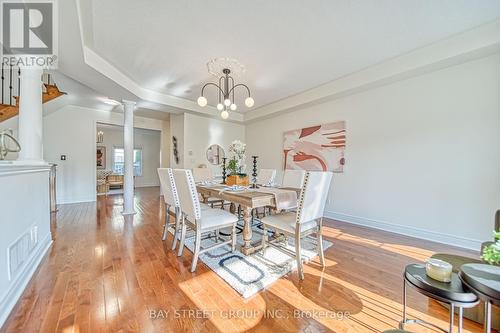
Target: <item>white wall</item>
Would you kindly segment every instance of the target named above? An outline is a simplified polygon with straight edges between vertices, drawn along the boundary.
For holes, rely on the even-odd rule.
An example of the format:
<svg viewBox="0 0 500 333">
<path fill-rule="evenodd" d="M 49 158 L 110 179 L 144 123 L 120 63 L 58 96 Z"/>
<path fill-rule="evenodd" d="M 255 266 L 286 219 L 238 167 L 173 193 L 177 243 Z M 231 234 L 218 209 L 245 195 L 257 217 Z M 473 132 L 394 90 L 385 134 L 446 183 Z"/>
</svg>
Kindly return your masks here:
<svg viewBox="0 0 500 333">
<path fill-rule="evenodd" d="M 232 141 L 237 140 L 245 141 L 245 126 L 243 125 L 220 120 L 186 113 L 184 120 L 184 168 L 190 168 L 197 167 L 203 163 L 213 170 L 214 175 L 222 175 L 222 167 L 209 164 L 206 155 L 207 148 L 214 144 L 218 144 L 223 147 L 227 157 L 228 155 L 228 148 Z"/>
<path fill-rule="evenodd" d="M 73 106 L 67 106 L 44 117 L 44 157 L 47 162 L 58 164 L 57 193 L 59 203 L 68 203 L 90 201 L 94 201 L 96 197 L 95 181 L 96 177 L 95 158 L 96 122 L 119 125 L 123 125 L 123 113 L 104 111 Z M 164 126 L 163 121 L 148 118 L 134 117 L 134 127 L 161 131 Z M 66 161 L 60 161 L 60 155 L 66 155 Z"/>
<path fill-rule="evenodd" d="M 49 183 L 49 166 L 8 166 L 0 164 L 0 226 L 2 230 L 0 234 L 0 327 L 1 327 L 32 277 L 44 256 L 47 252 L 52 241 L 50 230 Z M 17 257 L 20 263 L 17 269 L 9 273 L 9 257 Z M 27 246 L 14 247 L 21 240 L 24 245 L 31 244 Z M 11 247 L 16 249 L 9 255 Z"/>
<path fill-rule="evenodd" d="M 170 121 L 163 121 L 163 124 L 161 134 L 161 167 L 165 168 L 170 167 L 171 149 L 171 142 L 170 125 Z"/>
<path fill-rule="evenodd" d="M 123 125 L 123 117 L 121 113 L 98 110 L 74 106 L 65 106 L 59 110 L 44 116 L 44 157 L 47 162 L 58 164 L 58 184 L 57 189 L 58 203 L 67 203 L 91 201 L 95 200 L 95 154 L 96 124 L 101 123 L 119 125 Z M 205 164 L 213 169 L 215 175 L 221 174 L 221 166 L 210 166 L 206 158 L 206 150 L 212 144 L 220 144 L 228 155 L 228 145 L 235 140 L 245 140 L 245 126 L 217 119 L 185 113 L 186 114 L 172 114 L 169 122 L 161 121 L 148 118 L 134 117 L 134 127 L 161 131 L 161 167 L 190 168 Z M 173 135 L 178 138 L 179 164 L 174 163 L 172 152 L 173 148 L 171 141 Z M 152 186 L 153 178 L 143 182 L 137 178 L 137 186 Z M 1 125 L 17 128 L 17 120 Z M 111 156 L 112 146 L 107 148 L 108 160 Z M 66 161 L 60 161 L 61 155 L 66 155 Z M 107 166 L 109 169 L 111 161 L 107 160 Z M 12 154 L 10 158 L 14 160 L 16 156 Z M 157 182 L 156 172 L 153 181 Z M 138 138 L 136 133 L 136 145 Z"/>
<path fill-rule="evenodd" d="M 135 176 L 135 187 L 160 186 L 157 170 L 160 166 L 161 152 L 161 131 L 134 128 L 134 145 L 136 149 L 142 149 L 142 155 L 143 164 L 142 169 L 142 176 Z M 97 130 L 103 132 L 104 138 L 103 143 L 96 144 L 99 146 L 106 146 L 106 170 L 112 170 L 113 156 L 113 149 L 116 147 L 123 148 L 123 127 L 119 126 L 101 126 L 97 125 Z"/>
<path fill-rule="evenodd" d="M 170 118 L 170 133 L 171 135 L 170 140 L 171 144 L 170 151 L 170 164 L 172 168 L 184 168 L 184 114 L 173 114 Z M 177 141 L 177 145 L 178 157 L 179 159 L 177 164 L 173 153 L 174 147 L 172 141 L 172 137 L 176 137 Z"/>
<path fill-rule="evenodd" d="M 346 165 L 344 174 L 335 174 L 327 208 L 329 216 L 344 220 L 467 247 L 477 247 L 480 241 L 491 238 L 494 213 L 500 206 L 500 55 L 496 55 L 466 63 L 331 101 L 249 124 L 246 129 L 246 141 L 248 145 L 248 156 L 255 154 L 260 156 L 260 167 L 282 169 L 282 137 L 283 131 L 346 119 L 347 133 Z"/>
<path fill-rule="evenodd" d="M 209 146 L 213 144 L 218 144 L 224 148 L 226 156 L 228 156 L 228 148 L 231 142 L 235 140 L 245 140 L 245 125 L 220 120 L 213 118 L 184 113 L 185 114 L 172 115 L 170 119 L 170 131 L 172 136 L 176 136 L 178 142 L 179 160 L 179 164 L 175 164 L 172 151 L 171 156 L 171 165 L 175 168 L 192 168 L 204 164 L 213 170 L 214 175 L 222 175 L 222 170 L 220 166 L 210 165 L 206 157 L 206 152 Z M 172 145 L 171 151 L 174 149 Z"/>
</svg>

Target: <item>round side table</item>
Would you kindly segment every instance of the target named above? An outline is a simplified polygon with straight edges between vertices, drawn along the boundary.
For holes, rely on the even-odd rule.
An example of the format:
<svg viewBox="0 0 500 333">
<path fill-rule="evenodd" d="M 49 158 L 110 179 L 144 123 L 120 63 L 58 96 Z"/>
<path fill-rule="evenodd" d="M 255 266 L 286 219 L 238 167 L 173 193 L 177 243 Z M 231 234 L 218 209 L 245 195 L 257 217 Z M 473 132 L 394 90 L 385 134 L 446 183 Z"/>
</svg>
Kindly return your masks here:
<svg viewBox="0 0 500 333">
<path fill-rule="evenodd" d="M 430 325 L 444 332 L 452 333 L 454 324 L 454 310 L 456 306 L 459 310 L 458 319 L 458 332 L 462 333 L 462 320 L 463 308 L 468 308 L 473 307 L 479 303 L 478 297 L 473 293 L 464 290 L 461 281 L 456 273 L 452 273 L 451 283 L 440 282 L 427 276 L 425 266 L 421 264 L 411 264 L 406 267 L 404 272 L 403 293 L 403 319 L 400 323 L 400 329 L 404 329 L 405 324 L 412 324 L 416 323 Z M 406 290 L 407 285 L 412 287 L 422 294 L 433 299 L 450 305 L 449 326 L 449 332 L 431 323 L 417 319 L 407 319 L 406 307 L 407 303 Z"/>
<path fill-rule="evenodd" d="M 486 264 L 466 264 L 461 266 L 459 274 L 459 277 L 467 289 L 468 289 L 478 296 L 479 298 L 485 302 L 485 309 L 484 332 L 491 333 L 491 305 L 494 304 L 500 307 L 500 267 Z"/>
</svg>

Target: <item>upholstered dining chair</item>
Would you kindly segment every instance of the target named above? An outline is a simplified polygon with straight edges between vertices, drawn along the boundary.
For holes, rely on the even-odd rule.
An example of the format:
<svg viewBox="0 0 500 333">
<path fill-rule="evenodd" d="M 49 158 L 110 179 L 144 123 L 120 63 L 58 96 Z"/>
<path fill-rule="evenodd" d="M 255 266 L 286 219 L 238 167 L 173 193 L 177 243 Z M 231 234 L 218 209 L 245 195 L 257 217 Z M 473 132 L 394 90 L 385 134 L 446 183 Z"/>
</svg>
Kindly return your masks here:
<svg viewBox="0 0 500 333">
<path fill-rule="evenodd" d="M 195 240 L 193 258 L 191 272 L 195 272 L 199 255 L 208 251 L 225 245 L 230 244 L 233 252 L 235 251 L 236 243 L 236 225 L 238 218 L 234 215 L 224 210 L 211 208 L 206 209 L 202 209 L 193 176 L 191 170 L 180 170 L 176 169 L 173 172 L 182 213 L 181 228 L 181 236 L 179 254 L 181 256 L 184 247 L 187 229 L 188 226 L 195 231 Z M 210 233 L 216 231 L 216 241 L 215 245 L 201 249 L 201 237 L 203 233 Z M 231 239 L 220 242 L 217 230 L 228 227 L 232 229 Z"/>
<path fill-rule="evenodd" d="M 311 234 L 316 233 L 318 253 L 322 265 L 324 266 L 324 259 L 322 237 L 322 222 L 324 210 L 333 174 L 330 172 L 316 172 L 312 171 L 306 173 L 298 204 L 297 212 L 290 212 L 267 216 L 262 219 L 263 229 L 262 248 L 264 252 L 268 243 L 268 239 L 267 229 L 274 229 L 276 232 L 295 237 L 295 244 L 298 273 L 301 280 L 304 279 L 301 252 L 301 239 Z"/>
<path fill-rule="evenodd" d="M 213 181 L 214 179 L 213 173 L 211 169 L 209 168 L 193 168 L 192 171 L 193 176 L 195 183 L 198 183 L 206 181 Z M 211 206 L 212 208 L 216 206 L 216 205 L 221 207 L 220 208 L 224 209 L 224 205 L 229 204 L 218 198 L 208 198 L 207 200 L 207 204 Z"/>
<path fill-rule="evenodd" d="M 176 248 L 178 237 L 180 230 L 181 213 L 179 199 L 176 188 L 175 183 L 173 176 L 173 172 L 171 168 L 158 168 L 158 173 L 160 181 L 162 193 L 164 198 L 165 206 L 165 224 L 163 230 L 162 240 L 166 240 L 168 232 L 168 228 L 170 225 L 170 212 L 175 213 L 174 232 L 172 244 L 172 251 Z"/>
<path fill-rule="evenodd" d="M 214 179 L 212 170 L 209 168 L 193 168 L 192 172 L 193 174 L 194 181 L 197 183 L 205 181 L 211 181 Z"/>
<path fill-rule="evenodd" d="M 282 187 L 293 188 L 298 188 L 296 189 L 302 188 L 303 185 L 306 172 L 305 170 L 295 170 L 285 169 L 282 183 Z"/>
<path fill-rule="evenodd" d="M 257 177 L 256 182 L 259 185 L 268 186 L 272 185 L 275 179 L 276 175 L 276 170 L 274 169 L 260 169 L 260 170 Z"/>
</svg>

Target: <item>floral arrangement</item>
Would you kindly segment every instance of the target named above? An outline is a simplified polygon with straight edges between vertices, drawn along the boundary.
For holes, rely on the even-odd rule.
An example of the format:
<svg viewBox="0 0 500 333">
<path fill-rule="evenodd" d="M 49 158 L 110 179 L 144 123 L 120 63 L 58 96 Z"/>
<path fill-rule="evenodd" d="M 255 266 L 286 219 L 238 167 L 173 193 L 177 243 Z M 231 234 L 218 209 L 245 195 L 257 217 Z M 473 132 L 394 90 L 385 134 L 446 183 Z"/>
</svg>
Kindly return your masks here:
<svg viewBox="0 0 500 333">
<path fill-rule="evenodd" d="M 484 248 L 482 254 L 481 258 L 488 263 L 492 265 L 500 265 L 500 230 L 495 232 L 494 233 L 495 243 L 489 245 Z"/>
<path fill-rule="evenodd" d="M 227 168 L 231 175 L 244 175 L 245 164 L 246 154 L 245 156 L 246 148 L 246 144 L 238 140 L 234 140 L 229 147 L 229 151 L 232 156 L 228 163 Z"/>
</svg>

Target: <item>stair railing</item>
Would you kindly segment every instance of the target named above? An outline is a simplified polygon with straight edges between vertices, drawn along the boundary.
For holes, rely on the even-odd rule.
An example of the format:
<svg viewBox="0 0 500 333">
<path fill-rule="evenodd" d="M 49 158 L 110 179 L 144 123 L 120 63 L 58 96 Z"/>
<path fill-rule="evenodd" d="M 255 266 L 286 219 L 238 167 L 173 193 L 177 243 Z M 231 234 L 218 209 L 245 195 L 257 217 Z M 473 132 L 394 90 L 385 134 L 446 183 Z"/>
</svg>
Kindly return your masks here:
<svg viewBox="0 0 500 333">
<path fill-rule="evenodd" d="M 1 68 L 1 100 L 0 104 L 4 104 L 4 83 L 5 79 L 4 72 L 4 64 L 2 61 Z"/>
<path fill-rule="evenodd" d="M 1 104 L 6 105 L 15 106 L 16 104 L 14 97 L 19 96 L 20 88 L 20 69 L 16 69 L 12 66 L 1 63 L 1 81 L 0 85 L 1 95 Z"/>
<path fill-rule="evenodd" d="M 53 85 L 54 83 L 53 81 L 50 73 L 44 72 L 42 76 L 42 81 L 44 85 Z"/>
<path fill-rule="evenodd" d="M 15 97 L 20 96 L 21 84 L 20 80 L 21 74 L 21 70 L 12 66 L 2 63 L 0 76 L 1 80 L 0 85 L 0 91 L 1 97 L 0 104 L 12 106 L 16 106 L 16 102 Z M 42 78 L 42 82 L 44 85 L 44 92 L 47 85 L 55 85 L 51 73 L 43 73 Z"/>
</svg>

